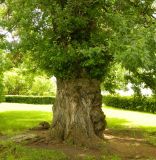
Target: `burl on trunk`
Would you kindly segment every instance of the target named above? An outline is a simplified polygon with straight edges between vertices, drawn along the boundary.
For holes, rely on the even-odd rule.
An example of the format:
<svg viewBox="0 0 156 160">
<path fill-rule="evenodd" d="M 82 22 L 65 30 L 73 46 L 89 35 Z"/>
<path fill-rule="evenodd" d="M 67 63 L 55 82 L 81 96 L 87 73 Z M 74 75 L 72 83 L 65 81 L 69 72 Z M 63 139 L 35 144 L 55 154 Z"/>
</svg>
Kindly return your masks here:
<svg viewBox="0 0 156 160">
<path fill-rule="evenodd" d="M 57 80 L 57 94 L 55 102 L 53 108 L 53 120 L 52 125 L 50 131 L 50 135 L 52 139 L 55 139 L 73 144 L 78 144 L 85 145 L 90 142 L 99 139 L 103 138 L 103 132 L 105 129 L 106 125 L 105 116 L 101 109 L 102 103 L 102 99 L 100 87 L 100 82 L 94 79 L 75 79 L 73 80 Z"/>
</svg>

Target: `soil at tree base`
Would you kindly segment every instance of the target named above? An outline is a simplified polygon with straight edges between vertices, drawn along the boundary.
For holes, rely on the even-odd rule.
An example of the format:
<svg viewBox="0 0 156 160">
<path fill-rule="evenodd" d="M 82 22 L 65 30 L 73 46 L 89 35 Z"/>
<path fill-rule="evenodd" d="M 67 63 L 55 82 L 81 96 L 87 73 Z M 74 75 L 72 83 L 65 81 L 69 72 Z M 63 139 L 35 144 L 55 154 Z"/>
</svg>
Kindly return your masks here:
<svg viewBox="0 0 156 160">
<path fill-rule="evenodd" d="M 134 159 L 141 160 L 147 160 L 152 157 L 152 160 L 156 160 L 156 147 L 148 143 L 144 138 L 140 131 L 135 131 L 135 135 L 133 135 L 134 131 L 128 130 L 121 130 L 119 131 L 108 129 L 105 132 L 105 140 L 103 141 L 103 145 L 98 147 L 94 146 L 90 147 L 90 148 L 78 146 L 79 145 L 70 145 L 65 143 L 61 143 L 54 141 L 47 141 L 49 136 L 49 131 L 31 131 L 31 133 L 36 134 L 36 135 L 41 138 L 28 141 L 28 145 L 29 147 L 42 148 L 51 149 L 61 151 L 65 153 L 71 160 L 80 160 L 84 158 L 86 156 L 93 156 L 98 160 L 99 160 L 101 156 L 105 156 L 116 155 L 122 158 L 120 159 L 123 160 L 136 160 Z"/>
</svg>

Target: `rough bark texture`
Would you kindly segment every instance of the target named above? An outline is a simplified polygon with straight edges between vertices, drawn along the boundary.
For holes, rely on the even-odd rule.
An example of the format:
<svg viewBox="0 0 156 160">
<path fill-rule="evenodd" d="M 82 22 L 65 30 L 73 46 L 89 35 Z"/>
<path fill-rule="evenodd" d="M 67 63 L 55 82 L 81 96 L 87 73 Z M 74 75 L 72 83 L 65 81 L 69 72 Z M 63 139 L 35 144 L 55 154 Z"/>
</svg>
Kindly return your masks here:
<svg viewBox="0 0 156 160">
<path fill-rule="evenodd" d="M 56 139 L 61 141 L 65 141 L 69 143 L 74 144 L 86 145 L 92 141 L 97 141 L 97 139 L 103 138 L 103 132 L 106 126 L 105 116 L 103 113 L 101 108 L 102 104 L 102 99 L 100 87 L 100 82 L 96 80 L 86 79 L 75 79 L 73 80 L 58 80 L 57 83 L 57 94 L 55 102 L 53 108 L 53 122 L 51 127 L 50 134 L 52 139 Z"/>
</svg>

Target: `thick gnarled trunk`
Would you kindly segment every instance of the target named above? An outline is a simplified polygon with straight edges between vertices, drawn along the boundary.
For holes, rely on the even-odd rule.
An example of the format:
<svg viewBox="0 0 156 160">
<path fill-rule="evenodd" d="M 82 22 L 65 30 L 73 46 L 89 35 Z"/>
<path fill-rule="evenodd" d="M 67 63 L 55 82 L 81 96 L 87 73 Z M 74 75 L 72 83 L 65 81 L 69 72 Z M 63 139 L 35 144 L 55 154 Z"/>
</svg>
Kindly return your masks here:
<svg viewBox="0 0 156 160">
<path fill-rule="evenodd" d="M 57 94 L 55 102 L 53 108 L 53 120 L 50 132 L 50 135 L 52 139 L 56 139 L 62 141 L 69 142 L 67 143 L 75 144 L 86 145 L 92 141 L 96 141 L 98 139 L 103 138 L 103 132 L 106 126 L 105 116 L 103 113 L 101 108 L 102 104 L 102 99 L 100 87 L 100 82 L 96 80 L 90 79 L 76 79 L 72 80 L 57 80 Z"/>
</svg>

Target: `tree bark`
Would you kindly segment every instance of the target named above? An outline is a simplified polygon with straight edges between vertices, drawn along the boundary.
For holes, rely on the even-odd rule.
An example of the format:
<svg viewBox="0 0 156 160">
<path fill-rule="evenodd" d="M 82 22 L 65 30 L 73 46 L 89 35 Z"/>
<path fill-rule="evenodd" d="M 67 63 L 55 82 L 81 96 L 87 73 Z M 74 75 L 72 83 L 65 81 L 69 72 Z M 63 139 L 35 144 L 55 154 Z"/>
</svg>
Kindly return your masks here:
<svg viewBox="0 0 156 160">
<path fill-rule="evenodd" d="M 57 80 L 57 94 L 55 102 L 53 108 L 53 120 L 52 125 L 50 131 L 50 136 L 52 139 L 56 139 L 60 141 L 64 141 L 69 143 L 72 144 L 87 145 L 98 140 L 103 138 L 103 132 L 105 129 L 106 125 L 105 116 L 101 108 L 102 104 L 102 99 L 100 87 L 100 82 L 96 80 L 92 79 L 75 79 L 73 80 Z"/>
</svg>

